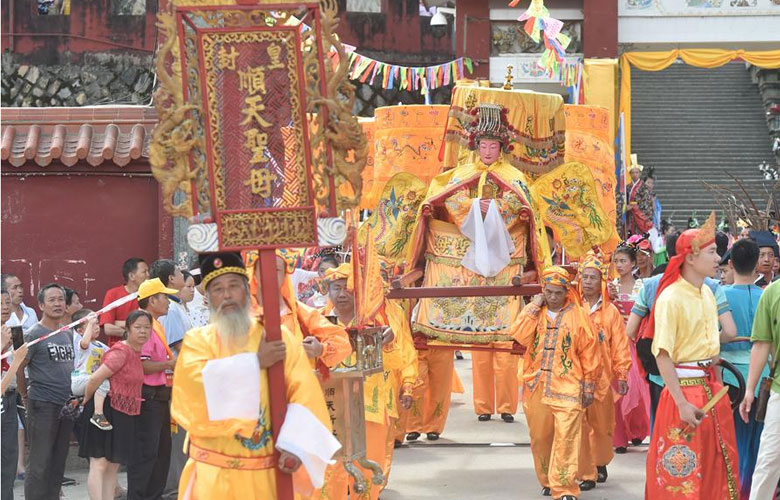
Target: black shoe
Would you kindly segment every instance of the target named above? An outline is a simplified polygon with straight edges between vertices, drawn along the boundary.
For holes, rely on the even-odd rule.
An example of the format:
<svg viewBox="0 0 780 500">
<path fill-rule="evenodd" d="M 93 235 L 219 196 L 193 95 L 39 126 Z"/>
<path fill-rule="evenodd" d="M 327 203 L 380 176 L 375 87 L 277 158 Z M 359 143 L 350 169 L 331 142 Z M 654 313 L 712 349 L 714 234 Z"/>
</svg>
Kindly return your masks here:
<svg viewBox="0 0 780 500">
<path fill-rule="evenodd" d="M 638 446 L 642 444 L 643 441 L 644 440 L 636 438 L 638 439 L 632 439 L 631 443 L 635 446 Z"/>
<path fill-rule="evenodd" d="M 396 439 L 395 441 L 394 439 L 394 449 L 400 448 L 402 446 L 402 442 Z"/>
<path fill-rule="evenodd" d="M 482 422 L 491 420 L 492 415 L 488 414 L 482 414 L 478 415 L 478 421 L 480 421 Z"/>
<path fill-rule="evenodd" d="M 623 454 L 627 453 L 627 449 L 628 448 L 620 446 L 622 447 L 616 447 L 614 451 L 615 451 L 616 454 Z"/>
<path fill-rule="evenodd" d="M 551 496 L 551 489 L 548 487 L 543 487 L 542 490 L 541 494 L 544 496 Z"/>
<path fill-rule="evenodd" d="M 605 466 L 597 466 L 597 482 L 599 483 L 605 483 L 608 477 L 607 467 Z"/>
<path fill-rule="evenodd" d="M 429 432 L 431 433 L 427 433 L 427 440 L 431 441 L 435 441 L 439 439 L 440 435 L 439 433 L 433 432 Z"/>
<path fill-rule="evenodd" d="M 464 358 L 464 357 L 461 351 L 457 350 L 455 352 L 455 358 L 458 360 L 463 360 Z"/>
<path fill-rule="evenodd" d="M 418 432 L 411 432 L 406 435 L 406 440 L 409 441 L 415 441 L 420 438 L 421 434 Z"/>
<path fill-rule="evenodd" d="M 506 413 L 502 413 L 501 416 L 502 420 L 505 422 L 509 423 L 514 422 L 514 418 L 513 415 Z"/>
<path fill-rule="evenodd" d="M 61 485 L 64 486 L 68 486 L 75 485 L 76 483 L 76 481 L 74 479 L 66 477 L 63 477 Z"/>
<path fill-rule="evenodd" d="M 579 486 L 582 491 L 588 491 L 593 489 L 597 486 L 595 481 L 587 480 L 581 482 Z"/>
</svg>

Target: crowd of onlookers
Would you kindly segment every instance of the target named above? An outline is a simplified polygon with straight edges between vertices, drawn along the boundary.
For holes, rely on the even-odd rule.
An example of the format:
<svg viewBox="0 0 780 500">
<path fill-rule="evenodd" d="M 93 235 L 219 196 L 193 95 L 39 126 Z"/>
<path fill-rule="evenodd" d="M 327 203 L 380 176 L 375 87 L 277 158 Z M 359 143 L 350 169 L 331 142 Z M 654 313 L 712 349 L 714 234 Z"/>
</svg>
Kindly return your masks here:
<svg viewBox="0 0 780 500">
<path fill-rule="evenodd" d="M 74 483 L 64 473 L 72 438 L 77 439 L 79 456 L 89 460 L 88 488 L 90 500 L 109 500 L 126 495 L 130 499 L 177 498 L 179 477 L 187 458 L 183 455 L 184 433 L 171 421 L 169 405 L 176 354 L 187 330 L 208 324 L 209 307 L 195 275 L 178 268 L 172 260 L 162 259 L 149 264 L 139 258 L 129 258 L 122 267 L 123 284 L 106 291 L 103 306 L 121 304 L 99 315 L 83 306 L 79 292 L 56 283 L 47 284 L 38 289 L 36 297 L 40 318 L 24 295 L 25 284 L 16 275 L 2 274 L 2 371 L 2 500 L 12 499 L 14 480 L 24 480 L 25 499 L 50 500 L 62 497 L 62 486 Z M 116 483 L 120 466 L 127 467 L 127 492 Z M 75 323 L 74 327 L 57 333 L 62 327 Z"/>
<path fill-rule="evenodd" d="M 63 475 L 72 438 L 78 441 L 78 455 L 89 460 L 88 488 L 90 500 L 111 500 L 126 493 L 116 482 L 120 465 L 127 468 L 127 499 L 177 498 L 179 477 L 187 459 L 183 452 L 185 432 L 170 420 L 171 387 L 177 352 L 187 330 L 208 324 L 210 311 L 205 293 L 198 284 L 199 273 L 179 269 L 172 260 L 163 259 L 147 264 L 143 259 L 129 258 L 122 267 L 123 283 L 105 292 L 103 307 L 121 303 L 99 315 L 83 306 L 79 292 L 53 282 L 40 287 L 35 296 L 40 318 L 24 295 L 25 285 L 16 275 L 2 274 L 2 368 L 2 500 L 12 499 L 14 480 L 24 480 L 25 499 L 48 500 L 62 497 L 62 486 L 72 481 Z M 763 289 L 780 277 L 780 256 L 777 240 L 770 231 L 747 231 L 734 243 L 723 232 L 715 239 L 722 259 L 720 279 L 708 283 L 733 318 L 740 341 L 724 349 L 723 357 L 735 364 L 748 382 L 748 400 L 754 400 L 758 375 L 749 374 L 750 334 L 759 298 L 767 294 Z M 635 236 L 615 252 L 614 263 L 619 276 L 608 288 L 615 304 L 625 302 L 629 336 L 634 334 L 640 317 L 647 314 L 665 264 L 659 264 L 652 245 L 646 236 Z M 320 260 L 317 270 L 293 274 L 298 299 L 317 305 L 325 297 L 312 283 L 338 261 L 329 256 Z M 780 439 L 755 422 L 755 408 L 748 407 L 743 435 L 764 436 L 767 457 L 780 455 Z M 755 468 L 759 440 L 739 439 L 740 448 L 747 447 Z M 672 227 L 664 239 L 669 258 L 673 255 L 678 234 Z M 649 379 L 651 405 L 656 403 L 661 381 Z M 771 295 L 777 295 L 779 285 L 774 283 Z M 77 325 L 52 335 L 66 325 Z M 775 358 L 779 342 L 775 344 L 772 353 Z M 632 328 L 632 316 L 638 316 Z"/>
</svg>

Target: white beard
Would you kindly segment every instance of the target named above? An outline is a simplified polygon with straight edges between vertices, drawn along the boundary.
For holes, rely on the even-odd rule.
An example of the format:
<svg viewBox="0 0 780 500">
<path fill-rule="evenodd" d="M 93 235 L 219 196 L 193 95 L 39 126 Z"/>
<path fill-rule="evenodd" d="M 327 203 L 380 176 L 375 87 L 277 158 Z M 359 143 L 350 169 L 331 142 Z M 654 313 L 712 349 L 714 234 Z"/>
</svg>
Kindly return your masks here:
<svg viewBox="0 0 780 500">
<path fill-rule="evenodd" d="M 227 347 L 240 347 L 246 344 L 251 326 L 251 318 L 249 314 L 249 299 L 238 309 L 225 312 L 221 307 L 215 311 L 212 307 L 211 314 L 211 321 L 216 327 L 224 346 Z"/>
</svg>

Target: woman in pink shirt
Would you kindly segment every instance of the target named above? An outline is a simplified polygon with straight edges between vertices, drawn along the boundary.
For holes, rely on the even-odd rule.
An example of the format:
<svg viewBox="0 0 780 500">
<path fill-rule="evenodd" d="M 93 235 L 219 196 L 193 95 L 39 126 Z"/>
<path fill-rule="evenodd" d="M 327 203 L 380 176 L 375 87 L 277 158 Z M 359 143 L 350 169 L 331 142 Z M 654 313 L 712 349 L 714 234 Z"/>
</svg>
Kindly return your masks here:
<svg viewBox="0 0 780 500">
<path fill-rule="evenodd" d="M 85 421 L 83 425 L 83 434 L 80 445 L 79 456 L 90 459 L 90 468 L 88 478 L 88 491 L 90 500 L 113 500 L 117 479 L 119 464 L 128 464 L 134 457 L 136 444 L 134 439 L 137 417 L 140 413 L 142 397 L 141 393 L 144 377 L 140 356 L 142 348 L 149 338 L 152 331 L 152 316 L 144 310 L 132 311 L 126 320 L 127 339 L 116 343 L 104 354 L 100 368 L 88 380 L 82 405 L 88 405 L 82 415 L 92 415 L 92 396 L 103 381 L 109 379 L 111 387 L 105 402 L 105 416 L 113 424 L 113 429 L 109 431 L 101 430 Z"/>
</svg>

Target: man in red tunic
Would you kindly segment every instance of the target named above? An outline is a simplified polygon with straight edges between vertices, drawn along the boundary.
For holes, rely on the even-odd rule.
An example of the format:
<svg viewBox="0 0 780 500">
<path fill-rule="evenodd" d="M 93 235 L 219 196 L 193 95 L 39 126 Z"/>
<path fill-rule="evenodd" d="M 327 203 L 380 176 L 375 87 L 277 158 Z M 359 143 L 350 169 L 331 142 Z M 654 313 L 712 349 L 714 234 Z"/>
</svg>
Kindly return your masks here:
<svg viewBox="0 0 780 500">
<path fill-rule="evenodd" d="M 139 286 L 148 278 L 149 268 L 146 262 L 140 258 L 130 258 L 124 262 L 122 272 L 125 283 L 124 284 L 108 290 L 104 296 L 103 307 L 138 290 Z M 135 299 L 117 308 L 100 315 L 100 324 L 108 338 L 109 347 L 123 339 L 125 332 L 125 320 L 132 311 L 139 309 L 139 302 Z"/>
</svg>

